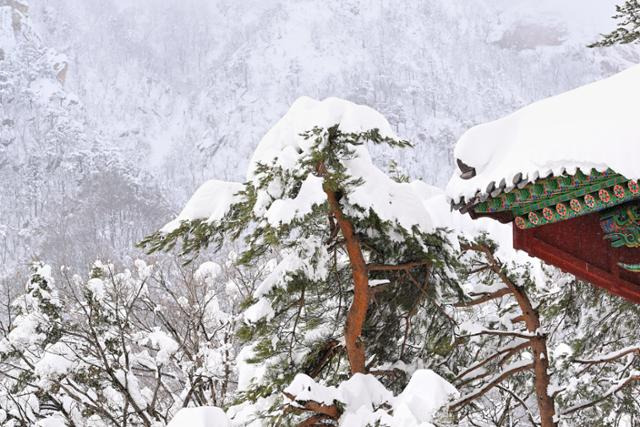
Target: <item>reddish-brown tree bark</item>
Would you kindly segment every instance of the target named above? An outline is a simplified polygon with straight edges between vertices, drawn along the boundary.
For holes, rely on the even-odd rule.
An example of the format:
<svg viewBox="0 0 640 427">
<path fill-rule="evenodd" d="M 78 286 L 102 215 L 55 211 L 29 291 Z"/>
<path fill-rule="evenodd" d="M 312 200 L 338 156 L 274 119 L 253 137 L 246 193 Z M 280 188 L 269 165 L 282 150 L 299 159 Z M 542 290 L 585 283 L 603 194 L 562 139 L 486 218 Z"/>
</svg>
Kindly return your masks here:
<svg viewBox="0 0 640 427">
<path fill-rule="evenodd" d="M 534 358 L 535 389 L 536 393 L 542 427 L 556 427 L 555 414 L 555 405 L 553 397 L 549 395 L 548 389 L 550 384 L 550 377 L 548 372 L 549 362 L 547 351 L 546 336 L 539 334 L 540 323 L 539 314 L 532 305 L 530 300 L 524 290 L 513 282 L 503 271 L 499 262 L 487 247 L 480 245 L 474 245 L 468 248 L 481 252 L 486 256 L 491 268 L 512 293 L 522 312 L 522 317 L 529 332 L 536 334 L 530 342 Z"/>
<path fill-rule="evenodd" d="M 327 196 L 331 211 L 345 240 L 345 244 L 351 265 L 354 288 L 354 298 L 348 313 L 345 328 L 345 345 L 352 374 L 365 372 L 365 347 L 361 337 L 369 303 L 369 287 L 367 266 L 363 256 L 359 239 L 356 235 L 352 223 L 343 215 L 335 192 L 325 186 L 324 190 Z"/>
</svg>

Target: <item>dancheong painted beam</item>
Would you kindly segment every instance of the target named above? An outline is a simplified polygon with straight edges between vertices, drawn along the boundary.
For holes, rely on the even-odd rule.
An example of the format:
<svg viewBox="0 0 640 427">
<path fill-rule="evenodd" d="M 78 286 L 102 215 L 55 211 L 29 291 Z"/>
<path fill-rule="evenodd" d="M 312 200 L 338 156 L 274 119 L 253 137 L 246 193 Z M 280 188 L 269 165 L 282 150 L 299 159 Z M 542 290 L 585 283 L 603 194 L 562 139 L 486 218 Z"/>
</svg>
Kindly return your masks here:
<svg viewBox="0 0 640 427">
<path fill-rule="evenodd" d="M 513 222 L 514 232 L 514 247 L 587 281 L 636 303 L 640 303 L 640 186 L 636 180 L 629 180 L 612 170 L 601 172 L 593 170 L 586 174 L 578 169 L 574 175 L 551 176 L 504 189 L 490 188 L 486 194 L 465 205 L 465 209 L 473 218 L 487 216 L 505 222 Z"/>
</svg>

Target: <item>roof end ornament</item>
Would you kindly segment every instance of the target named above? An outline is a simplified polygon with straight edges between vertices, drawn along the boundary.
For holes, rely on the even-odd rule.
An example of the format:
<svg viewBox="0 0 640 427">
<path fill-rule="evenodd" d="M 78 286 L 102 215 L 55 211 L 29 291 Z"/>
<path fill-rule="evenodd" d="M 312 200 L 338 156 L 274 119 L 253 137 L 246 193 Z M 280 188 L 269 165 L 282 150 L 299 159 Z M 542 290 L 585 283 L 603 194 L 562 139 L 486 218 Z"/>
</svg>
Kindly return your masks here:
<svg viewBox="0 0 640 427">
<path fill-rule="evenodd" d="M 471 179 L 472 178 L 476 176 L 476 172 L 475 168 L 472 167 L 467 165 L 459 159 L 456 159 L 457 164 L 459 169 L 460 169 L 461 173 L 460 177 L 465 180 Z"/>
</svg>

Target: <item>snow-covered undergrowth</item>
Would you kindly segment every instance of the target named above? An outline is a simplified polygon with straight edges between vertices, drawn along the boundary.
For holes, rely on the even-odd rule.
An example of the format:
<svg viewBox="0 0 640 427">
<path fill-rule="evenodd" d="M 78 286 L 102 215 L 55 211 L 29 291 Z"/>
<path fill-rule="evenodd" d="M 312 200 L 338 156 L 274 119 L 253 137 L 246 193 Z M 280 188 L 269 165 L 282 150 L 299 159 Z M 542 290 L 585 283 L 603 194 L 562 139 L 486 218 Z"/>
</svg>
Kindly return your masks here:
<svg viewBox="0 0 640 427">
<path fill-rule="evenodd" d="M 339 426 L 350 427 L 364 427 L 378 424 L 393 427 L 431 427 L 430 421 L 437 411 L 447 403 L 451 398 L 459 395 L 458 391 L 449 383 L 431 370 L 418 370 L 412 376 L 404 390 L 397 397 L 383 386 L 375 376 L 371 375 L 356 374 L 336 387 L 326 387 L 319 384 L 305 374 L 298 374 L 284 391 L 295 400 L 312 401 L 330 405 L 336 401 L 344 404 L 344 412 L 339 421 Z"/>
<path fill-rule="evenodd" d="M 459 395 L 456 389 L 445 380 L 431 370 L 419 370 L 414 373 L 405 389 L 397 396 L 383 386 L 375 376 L 371 375 L 356 374 L 348 380 L 336 386 L 323 386 L 304 374 L 298 374 L 284 392 L 289 399 L 293 408 L 297 407 L 296 400 L 305 402 L 312 401 L 324 405 L 333 405 L 338 402 L 344 409 L 337 423 L 343 427 L 364 427 L 378 425 L 393 427 L 434 427 L 430 422 L 437 411 L 445 405 L 451 398 Z M 178 412 L 167 427 L 212 427 L 245 426 L 249 424 L 242 416 L 251 412 L 231 408 L 230 413 L 236 416 L 229 419 L 220 408 L 203 407 L 184 409 Z"/>
</svg>

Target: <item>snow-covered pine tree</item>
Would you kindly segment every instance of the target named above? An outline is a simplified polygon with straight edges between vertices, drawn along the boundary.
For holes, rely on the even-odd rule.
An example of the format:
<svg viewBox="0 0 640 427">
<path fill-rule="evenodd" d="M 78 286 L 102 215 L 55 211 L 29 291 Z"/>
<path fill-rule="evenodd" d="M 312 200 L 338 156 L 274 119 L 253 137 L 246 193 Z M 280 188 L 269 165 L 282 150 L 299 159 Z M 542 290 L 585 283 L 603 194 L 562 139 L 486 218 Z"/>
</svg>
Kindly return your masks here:
<svg viewBox="0 0 640 427">
<path fill-rule="evenodd" d="M 619 297 L 609 294 L 539 261 L 522 259 L 507 251 L 504 262 L 497 255 L 497 244 L 481 235 L 473 243 L 463 243 L 464 254 L 460 261 L 460 277 L 469 298 L 457 303 L 461 335 L 457 337 L 458 349 L 449 365 L 454 373 L 452 382 L 463 395 L 449 406 L 462 425 L 498 425 L 502 423 L 550 426 L 558 425 L 585 426 L 597 425 L 617 427 L 636 424 L 640 415 L 639 397 L 640 347 L 636 326 L 640 317 L 638 306 Z"/>
<path fill-rule="evenodd" d="M 478 423 L 512 424 L 521 422 L 548 427 L 556 426 L 556 410 L 549 366 L 550 359 L 547 342 L 552 323 L 545 320 L 539 311 L 556 295 L 553 291 L 562 293 L 561 289 L 546 286 L 547 275 L 538 262 L 538 271 L 529 264 L 511 262 L 503 263 L 496 255 L 497 245 L 485 236 L 479 236 L 476 240 L 462 245 L 461 276 L 467 284 L 470 298 L 455 305 L 461 310 L 461 328 L 462 335 L 456 340 L 463 348 L 453 368 L 456 373 L 453 382 L 464 395 L 449 407 L 460 416 L 460 420 L 471 424 Z"/>
<path fill-rule="evenodd" d="M 430 190 L 420 182 L 397 182 L 372 164 L 366 144 L 382 144 L 402 148 L 410 144 L 395 137 L 387 121 L 372 109 L 334 98 L 319 102 L 308 98 L 299 98 L 284 117 L 267 133 L 256 149 L 244 184 L 212 180 L 200 187 L 177 218 L 141 243 L 150 251 L 171 249 L 181 240 L 183 256 L 191 256 L 210 245 L 219 250 L 225 243 L 244 239 L 245 246 L 238 263 L 248 265 L 272 264 L 270 273 L 244 305 L 244 325 L 237 332 L 247 344 L 239 354 L 241 401 L 258 401 L 263 416 L 271 417 L 276 424 L 294 421 L 336 422 L 343 412 L 344 404 L 330 399 L 324 403 L 283 391 L 299 372 L 324 385 L 336 385 L 354 375 L 373 373 L 390 389 L 402 390 L 413 370 L 409 364 L 446 355 L 452 344 L 453 320 L 441 303 L 443 297 L 454 292 L 452 247 L 443 231 L 434 229 L 422 200 Z"/>
<path fill-rule="evenodd" d="M 610 46 L 618 44 L 623 44 L 636 43 L 640 38 L 640 2 L 637 0 L 625 0 L 624 4 L 616 6 L 616 13 L 613 17 L 617 22 L 617 28 L 608 34 L 605 34 L 601 40 L 588 47 L 599 47 Z"/>
</svg>

